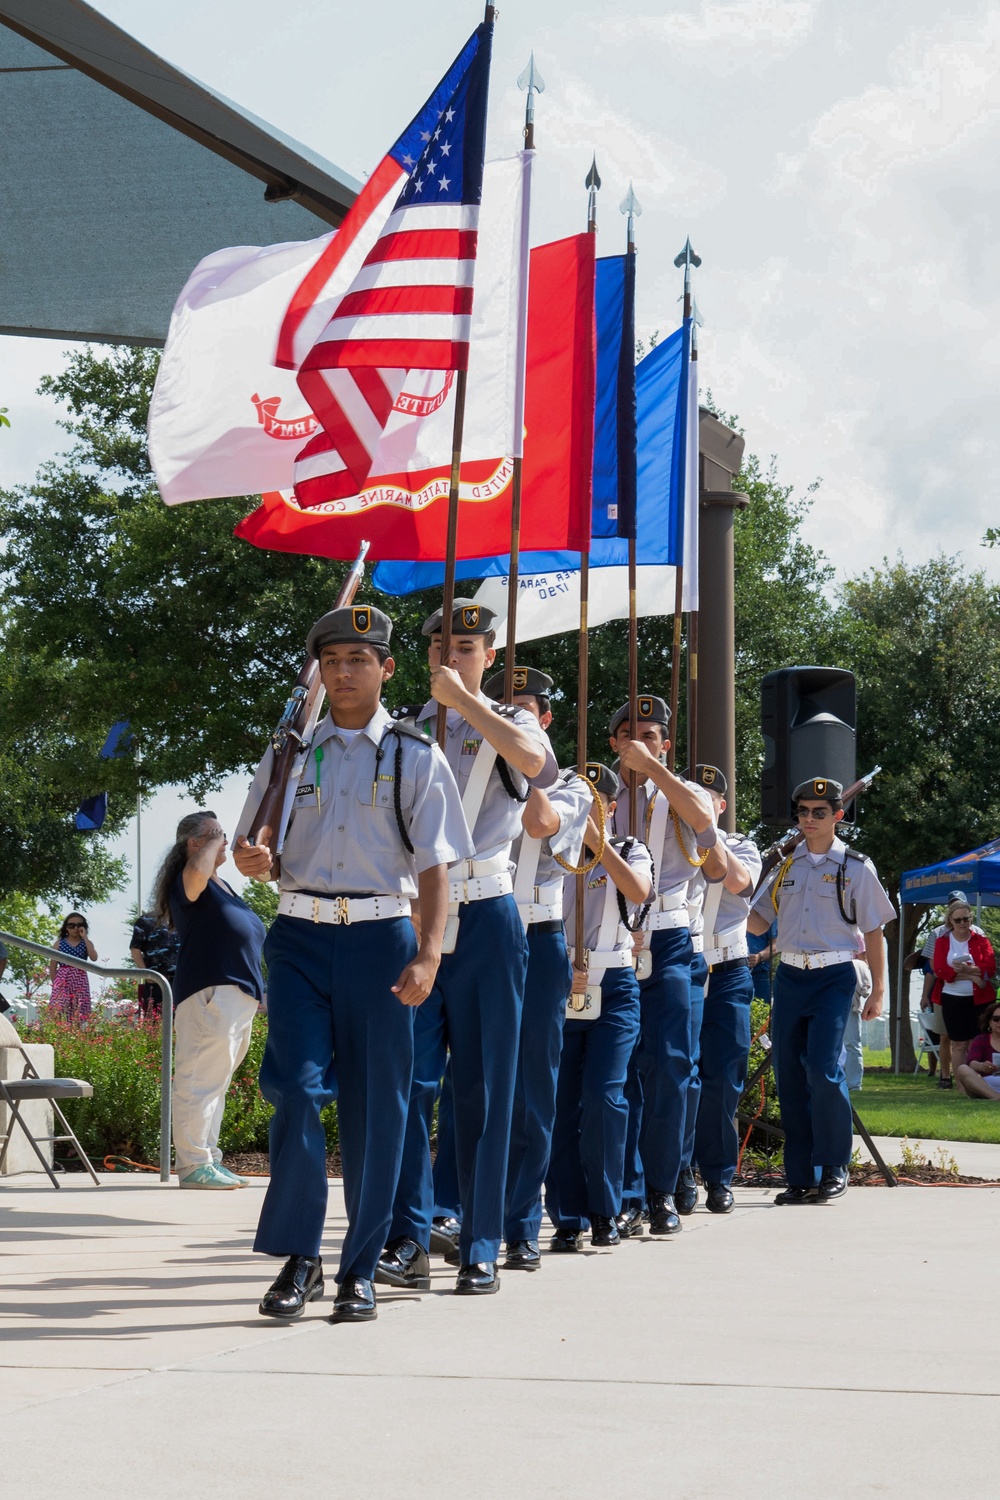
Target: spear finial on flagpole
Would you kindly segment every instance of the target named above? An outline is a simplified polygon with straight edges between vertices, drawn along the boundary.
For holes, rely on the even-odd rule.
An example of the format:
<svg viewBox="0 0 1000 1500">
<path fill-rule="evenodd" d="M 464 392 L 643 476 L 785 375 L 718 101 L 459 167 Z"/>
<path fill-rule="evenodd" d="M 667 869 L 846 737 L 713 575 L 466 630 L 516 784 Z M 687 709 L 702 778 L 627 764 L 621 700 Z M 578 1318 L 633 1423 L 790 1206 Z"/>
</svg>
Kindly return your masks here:
<svg viewBox="0 0 1000 1500">
<path fill-rule="evenodd" d="M 686 319 L 691 316 L 691 268 L 700 266 L 702 262 L 700 257 L 694 253 L 689 236 L 683 249 L 675 258 L 674 262 L 675 266 L 684 268 L 684 306 L 683 315 Z"/>
<path fill-rule="evenodd" d="M 534 149 L 534 96 L 545 91 L 545 83 L 535 64 L 534 54 L 532 50 L 527 65 L 517 79 L 517 87 L 526 93 L 525 120 L 524 131 L 525 149 L 530 150 Z"/>
<path fill-rule="evenodd" d="M 588 190 L 588 231 L 594 233 L 597 228 L 597 194 L 601 187 L 601 179 L 596 166 L 596 154 L 595 152 L 590 170 L 585 181 L 585 185 Z"/>
<path fill-rule="evenodd" d="M 635 195 L 633 185 L 630 180 L 627 194 L 620 204 L 620 212 L 627 216 L 627 243 L 629 251 L 634 253 L 635 247 L 635 219 L 641 216 L 643 210 Z"/>
<path fill-rule="evenodd" d="M 675 762 L 682 626 L 683 581 L 684 567 L 683 562 L 676 566 L 674 625 L 671 658 L 670 697 L 670 712 L 672 732 L 667 765 L 673 771 Z M 701 320 L 695 309 L 691 287 L 691 270 L 701 265 L 701 259 L 694 251 L 688 236 L 684 247 L 674 260 L 674 265 L 684 270 L 683 299 L 683 318 L 691 321 L 691 356 L 696 359 L 697 343 L 697 327 Z M 693 658 L 694 670 L 688 674 L 692 682 L 688 705 L 689 747 L 695 738 L 689 730 L 697 710 L 697 615 L 693 613 L 689 618 L 688 659 Z M 689 753 L 689 761 L 692 766 L 696 763 Z"/>
</svg>

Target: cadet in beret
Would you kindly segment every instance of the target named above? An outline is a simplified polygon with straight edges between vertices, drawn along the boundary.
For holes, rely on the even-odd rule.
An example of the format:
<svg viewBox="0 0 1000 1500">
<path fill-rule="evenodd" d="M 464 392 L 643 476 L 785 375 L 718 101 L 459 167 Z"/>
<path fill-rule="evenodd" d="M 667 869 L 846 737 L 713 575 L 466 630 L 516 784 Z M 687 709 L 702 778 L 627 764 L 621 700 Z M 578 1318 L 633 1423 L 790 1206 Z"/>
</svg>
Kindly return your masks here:
<svg viewBox="0 0 1000 1500">
<path fill-rule="evenodd" d="M 718 829 L 718 821 L 726 806 L 727 780 L 716 766 L 697 764 L 689 780 L 709 792 L 718 839 L 701 867 L 703 951 L 701 956 L 709 972 L 701 997 L 693 1003 L 692 1031 L 698 1075 L 697 1086 L 689 1087 L 688 1095 L 684 1170 L 676 1197 L 678 1212 L 692 1212 L 698 1197 L 691 1164 L 696 1162 L 706 1188 L 706 1205 L 711 1213 L 729 1213 L 734 1205 L 730 1186 L 737 1166 L 738 1140 L 734 1117 L 745 1083 L 750 1044 L 750 1002 L 753 996 L 746 937 L 750 900 L 761 870 L 761 855 L 750 839 Z"/>
<path fill-rule="evenodd" d="M 482 691 L 482 678 L 495 659 L 492 611 L 469 600 L 456 600 L 448 660 L 440 660 L 441 610 L 424 622 L 423 633 L 428 638 L 432 699 L 416 713 L 417 724 L 433 733 L 438 703 L 448 708 L 445 754 L 458 783 L 475 848 L 474 857 L 455 862 L 449 872 L 449 924 L 451 932 L 432 997 L 418 1013 L 415 1034 L 415 1060 L 404 1155 L 388 1242 L 376 1278 L 392 1286 L 421 1288 L 429 1282 L 428 1252 L 434 1208 L 430 1139 L 434 1103 L 450 1048 L 462 1219 L 456 1292 L 467 1295 L 490 1294 L 498 1289 L 497 1263 L 503 1229 L 505 1184 L 527 950 L 525 933 L 512 893 L 511 844 L 520 831 L 522 806 L 529 786 L 547 787 L 556 776 L 556 759 L 536 717 L 522 709 L 494 704 Z"/>
<path fill-rule="evenodd" d="M 625 1237 L 641 1234 L 644 1201 L 648 1212 L 651 1235 L 673 1235 L 681 1228 L 674 1197 L 684 1160 L 687 1091 L 694 1072 L 691 1025 L 693 946 L 688 906 L 692 882 L 717 838 L 708 792 L 671 772 L 661 759 L 668 746 L 669 711 L 664 700 L 656 695 L 639 695 L 637 739 L 630 739 L 628 703 L 609 720 L 610 746 L 618 752 L 622 783 L 614 819 L 615 834 L 627 832 L 629 825 L 629 771 L 637 773 L 637 831 L 650 850 L 657 876 L 657 890 L 642 929 L 640 961 L 641 1030 L 627 1089 L 630 1111 L 625 1183 L 619 1229 Z"/>
<path fill-rule="evenodd" d="M 327 613 L 309 632 L 307 649 L 317 657 L 329 707 L 299 761 L 292 814 L 279 859 L 267 827 L 254 847 L 241 835 L 233 855 L 242 874 L 261 880 L 279 877 L 280 907 L 263 949 L 268 963 L 268 1037 L 260 1077 L 261 1092 L 275 1107 L 270 1134 L 271 1173 L 254 1247 L 287 1263 L 259 1305 L 262 1314 L 281 1319 L 297 1318 L 324 1291 L 320 1249 L 327 1204 L 326 1135 L 319 1115 L 337 1094 L 348 1228 L 341 1255 L 333 1321 L 364 1321 L 377 1316 L 373 1276 L 388 1229 L 404 1137 L 413 1060 L 413 1017 L 435 984 L 448 905 L 448 866 L 473 852 L 455 779 L 438 747 L 422 735 L 394 724 L 380 702 L 382 684 L 393 676 L 390 618 L 374 607 L 354 606 Z M 269 750 L 240 821 L 245 836 L 270 772 Z M 410 920 L 411 900 L 419 894 L 421 921 L 419 946 Z"/>
<path fill-rule="evenodd" d="M 844 815 L 841 784 L 819 775 L 796 786 L 791 805 L 803 840 L 763 884 L 754 901 L 749 922 L 752 931 L 765 932 L 777 914 L 780 961 L 776 972 L 770 1034 L 782 1122 L 786 1135 L 784 1155 L 787 1189 L 774 1199 L 779 1205 L 831 1201 L 846 1193 L 853 1142 L 851 1104 L 841 1061 L 844 1035 L 857 982 L 853 959 L 863 943 L 874 987 L 862 1011 L 863 1020 L 881 1015 L 886 984 L 882 928 L 897 916 L 870 860 L 835 836 Z"/>
<path fill-rule="evenodd" d="M 639 924 L 652 894 L 652 865 L 648 849 L 638 838 L 611 839 L 609 826 L 618 790 L 618 776 L 601 763 L 589 763 L 584 770 L 603 807 L 607 835 L 598 864 L 584 877 L 584 955 L 573 949 L 573 993 L 567 1010 L 559 1072 L 557 1110 L 551 1161 L 546 1179 L 546 1209 L 556 1229 L 549 1246 L 555 1252 L 580 1250 L 588 1224 L 594 1247 L 614 1247 L 620 1240 L 616 1220 L 621 1208 L 629 1109 L 624 1093 L 628 1067 L 639 1032 L 639 990 L 632 959 L 631 929 Z M 567 932 L 575 945 L 577 876 L 567 874 L 564 886 Z M 588 819 L 585 843 L 589 859 L 601 848 L 601 834 L 593 814 Z"/>
<path fill-rule="evenodd" d="M 542 1220 L 542 1190 L 551 1154 L 556 1111 L 556 1095 L 563 1030 L 572 977 L 563 922 L 563 869 L 557 860 L 576 866 L 593 800 L 587 783 L 572 770 L 561 772 L 551 787 L 531 789 L 522 817 L 523 831 L 511 849 L 515 865 L 514 894 L 528 938 L 528 954 L 507 1176 L 504 1233 L 506 1245 L 503 1269 L 534 1271 L 541 1265 L 538 1243 Z M 554 679 L 536 668 L 514 666 L 512 703 L 532 714 L 546 732 L 552 721 L 550 692 Z M 485 683 L 486 695 L 501 702 L 505 689 L 505 674 L 500 672 Z"/>
</svg>

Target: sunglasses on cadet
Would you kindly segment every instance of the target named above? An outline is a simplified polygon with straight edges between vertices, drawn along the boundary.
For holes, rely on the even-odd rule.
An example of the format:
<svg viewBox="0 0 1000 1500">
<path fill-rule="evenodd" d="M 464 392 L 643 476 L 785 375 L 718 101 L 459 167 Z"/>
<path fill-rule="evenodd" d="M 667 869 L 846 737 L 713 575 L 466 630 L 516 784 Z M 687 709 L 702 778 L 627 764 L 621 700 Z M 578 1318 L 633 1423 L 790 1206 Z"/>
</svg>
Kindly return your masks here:
<svg viewBox="0 0 1000 1500">
<path fill-rule="evenodd" d="M 821 822 L 827 818 L 833 816 L 832 810 L 826 809 L 819 809 L 815 810 L 807 809 L 796 809 L 796 817 L 800 820 L 810 820 Z"/>
</svg>

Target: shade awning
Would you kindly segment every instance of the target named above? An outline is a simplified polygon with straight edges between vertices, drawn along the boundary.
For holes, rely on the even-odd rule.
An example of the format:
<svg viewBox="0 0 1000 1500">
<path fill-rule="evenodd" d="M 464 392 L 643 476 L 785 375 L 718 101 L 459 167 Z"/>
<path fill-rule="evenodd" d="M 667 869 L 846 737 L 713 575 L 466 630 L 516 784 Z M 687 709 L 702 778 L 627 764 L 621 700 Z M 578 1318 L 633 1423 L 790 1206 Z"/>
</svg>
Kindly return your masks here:
<svg viewBox="0 0 1000 1500">
<path fill-rule="evenodd" d="M 934 865 L 904 873 L 901 878 L 900 890 L 902 903 L 909 905 L 943 905 L 952 890 L 961 889 L 975 905 L 976 900 L 987 906 L 1000 906 L 1000 837 L 972 851 L 952 857 Z"/>
<path fill-rule="evenodd" d="M 167 62 L 80 0 L 0 0 L 0 333 L 158 345 L 164 340 L 173 304 L 193 266 L 205 255 L 226 245 L 260 245 L 314 238 L 340 223 L 361 185 L 339 169 Z"/>
</svg>

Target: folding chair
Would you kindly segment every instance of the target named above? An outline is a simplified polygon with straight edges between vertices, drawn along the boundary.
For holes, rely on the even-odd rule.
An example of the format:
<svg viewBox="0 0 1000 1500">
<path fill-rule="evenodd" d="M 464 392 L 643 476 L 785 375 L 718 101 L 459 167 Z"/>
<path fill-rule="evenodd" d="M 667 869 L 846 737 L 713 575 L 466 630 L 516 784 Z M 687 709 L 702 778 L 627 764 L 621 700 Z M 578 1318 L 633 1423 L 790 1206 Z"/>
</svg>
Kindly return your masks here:
<svg viewBox="0 0 1000 1500">
<path fill-rule="evenodd" d="M 56 1100 L 93 1097 L 93 1086 L 84 1080 L 62 1078 L 44 1079 L 39 1076 L 16 1030 L 4 1015 L 0 1014 L 0 1047 L 16 1048 L 24 1060 L 24 1071 L 20 1080 L 0 1081 L 0 1103 L 5 1104 L 10 1113 L 7 1129 L 0 1139 L 0 1174 L 2 1174 L 15 1125 L 20 1125 L 54 1187 L 58 1189 L 61 1185 L 41 1149 L 39 1143 L 69 1142 L 96 1185 L 101 1183 Z M 54 1113 L 65 1133 L 38 1137 L 33 1135 L 20 1112 L 20 1104 L 36 1100 L 46 1100 L 51 1102 Z"/>
<path fill-rule="evenodd" d="M 918 1031 L 917 1044 L 915 1049 L 916 1057 L 914 1075 L 920 1071 L 920 1064 L 923 1057 L 928 1054 L 932 1055 L 937 1059 L 940 1067 L 940 1053 L 939 1044 L 932 1040 L 926 1021 L 927 1012 L 922 1009 L 918 1012 Z"/>
</svg>

